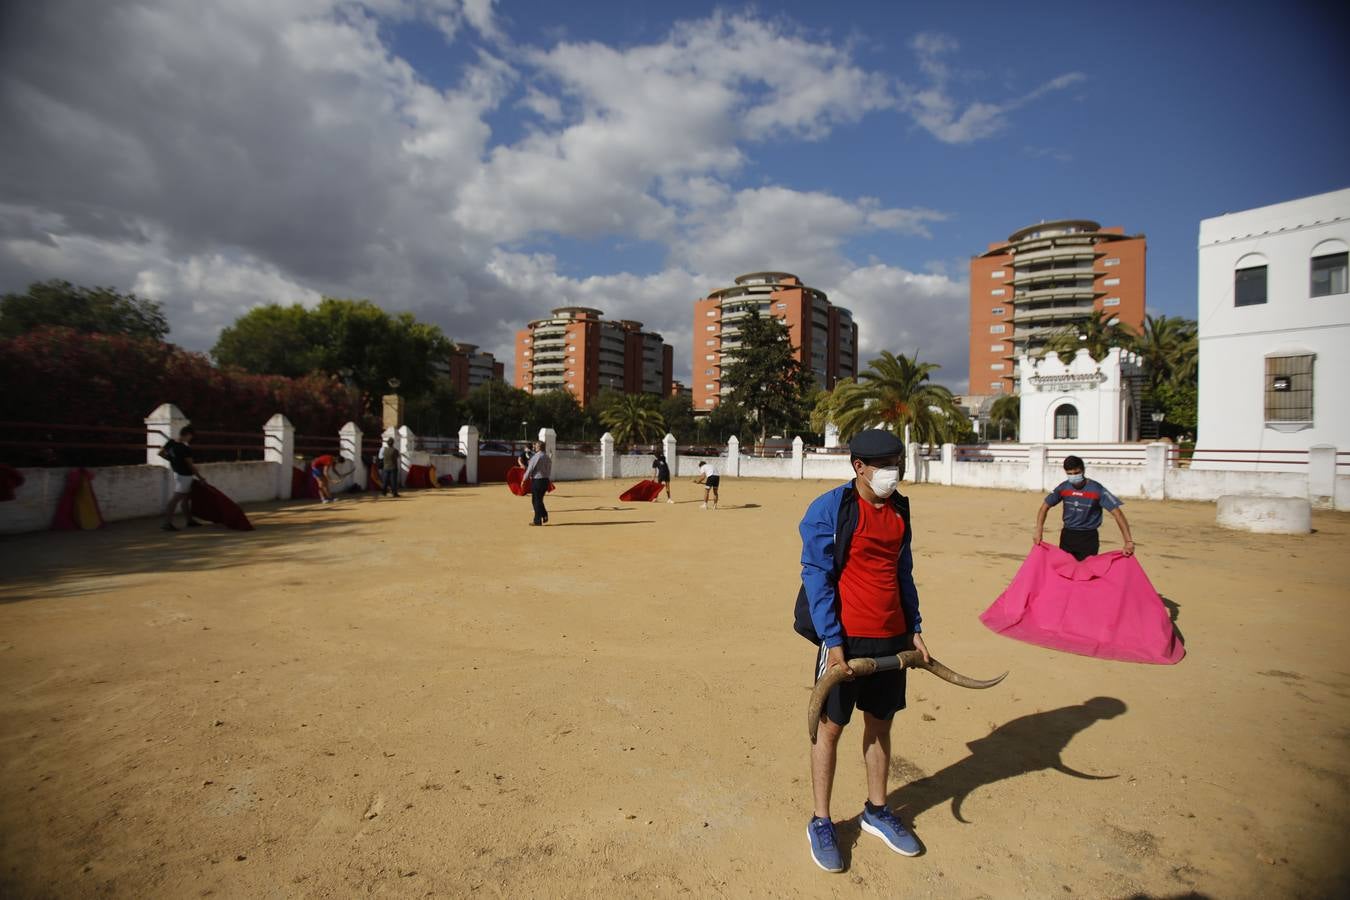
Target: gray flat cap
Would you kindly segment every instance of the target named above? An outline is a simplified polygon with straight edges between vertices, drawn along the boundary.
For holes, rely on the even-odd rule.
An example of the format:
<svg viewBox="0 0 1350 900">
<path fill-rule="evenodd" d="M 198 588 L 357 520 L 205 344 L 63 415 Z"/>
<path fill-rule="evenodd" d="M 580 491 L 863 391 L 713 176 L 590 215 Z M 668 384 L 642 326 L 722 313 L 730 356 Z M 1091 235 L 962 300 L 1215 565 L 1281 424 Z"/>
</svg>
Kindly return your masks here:
<svg viewBox="0 0 1350 900">
<path fill-rule="evenodd" d="M 861 432 L 851 439 L 848 446 L 851 455 L 864 459 L 884 458 L 903 455 L 904 449 L 903 442 L 889 431 L 878 429 L 869 429 Z"/>
</svg>

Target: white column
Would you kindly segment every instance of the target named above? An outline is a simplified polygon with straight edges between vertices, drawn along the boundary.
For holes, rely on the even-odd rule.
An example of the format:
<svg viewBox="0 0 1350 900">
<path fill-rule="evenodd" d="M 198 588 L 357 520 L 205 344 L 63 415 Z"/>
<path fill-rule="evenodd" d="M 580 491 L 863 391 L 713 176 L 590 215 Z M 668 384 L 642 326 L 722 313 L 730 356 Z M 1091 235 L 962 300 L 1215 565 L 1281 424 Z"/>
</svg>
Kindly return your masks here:
<svg viewBox="0 0 1350 900">
<path fill-rule="evenodd" d="M 671 433 L 667 433 L 662 440 L 662 451 L 668 463 L 673 478 L 679 476 L 678 467 L 678 447 L 676 438 Z"/>
<path fill-rule="evenodd" d="M 188 418 L 172 403 L 163 403 L 143 420 L 147 431 L 146 464 L 169 468 L 169 462 L 157 456 L 159 451 L 170 439 L 178 439 L 182 428 L 189 424 Z"/>
<path fill-rule="evenodd" d="M 1028 447 L 1028 466 L 1025 485 L 1027 490 L 1040 491 L 1045 491 L 1045 468 L 1047 456 L 1047 447 L 1042 444 L 1036 444 Z"/>
<path fill-rule="evenodd" d="M 801 480 L 804 476 L 804 443 L 800 435 L 793 438 L 792 451 L 792 457 L 793 463 L 790 477 Z"/>
<path fill-rule="evenodd" d="M 1327 509 L 1334 508 L 1336 473 L 1336 459 L 1337 447 L 1320 443 L 1309 448 L 1308 465 L 1308 496 L 1312 508 Z"/>
<path fill-rule="evenodd" d="M 479 433 L 475 426 L 465 425 L 459 429 L 458 438 L 460 450 L 465 454 L 465 482 L 469 484 L 478 484 L 478 457 Z"/>
<path fill-rule="evenodd" d="M 739 441 L 737 437 L 733 435 L 728 439 L 727 452 L 726 474 L 735 477 L 739 477 L 740 473 L 740 462 Z"/>
<path fill-rule="evenodd" d="M 913 483 L 920 483 L 923 479 L 923 474 L 920 470 L 920 462 L 917 444 L 907 440 L 904 442 L 905 454 L 905 478 Z M 906 435 L 910 428 L 906 425 Z"/>
<path fill-rule="evenodd" d="M 538 440 L 544 443 L 544 450 L 552 460 L 556 458 L 556 453 L 557 435 L 554 429 L 545 427 L 540 429 L 538 433 Z"/>
<path fill-rule="evenodd" d="M 280 412 L 271 416 L 264 426 L 264 461 L 276 464 L 276 499 L 291 499 L 294 464 L 294 445 L 295 429 L 291 422 Z"/>
<path fill-rule="evenodd" d="M 944 443 L 941 447 L 941 467 L 940 483 L 949 486 L 953 484 L 954 478 L 955 444 L 950 443 Z"/>
<path fill-rule="evenodd" d="M 1166 480 L 1172 444 L 1165 442 L 1152 442 L 1145 446 L 1145 470 L 1142 485 L 1142 491 L 1145 499 L 1161 500 L 1166 498 Z"/>
<path fill-rule="evenodd" d="M 368 487 L 368 472 L 362 454 L 363 432 L 355 422 L 348 421 L 340 431 L 340 452 L 343 457 L 353 462 L 352 481 L 364 490 Z"/>
<path fill-rule="evenodd" d="M 614 454 L 614 438 L 609 432 L 605 432 L 600 439 L 601 469 L 600 478 L 607 479 L 616 477 L 616 468 Z"/>
</svg>

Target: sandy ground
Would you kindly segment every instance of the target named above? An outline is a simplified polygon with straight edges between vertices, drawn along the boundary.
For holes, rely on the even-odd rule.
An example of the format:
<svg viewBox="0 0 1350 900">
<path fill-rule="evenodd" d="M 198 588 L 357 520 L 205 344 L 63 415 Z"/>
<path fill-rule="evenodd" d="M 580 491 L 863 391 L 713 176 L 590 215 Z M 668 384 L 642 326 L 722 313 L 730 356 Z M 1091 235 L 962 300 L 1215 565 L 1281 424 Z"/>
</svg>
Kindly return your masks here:
<svg viewBox="0 0 1350 900">
<path fill-rule="evenodd" d="M 990 634 L 977 620 L 1025 556 L 1037 495 L 911 486 L 925 633 L 934 656 L 977 677 L 1012 670 L 999 688 L 966 692 L 921 673 L 910 676 L 910 709 L 897 721 L 891 800 L 928 848 L 920 858 L 900 858 L 856 825 L 865 789 L 856 727 L 844 739 L 834 805 L 848 868 L 841 876 L 819 872 L 808 856 L 809 779 L 804 710 L 814 649 L 789 629 L 799 549 L 795 528 L 806 503 L 829 483 L 727 480 L 720 511 L 700 511 L 692 484 L 676 482 L 677 505 L 619 503 L 620 483 L 568 483 L 551 496 L 552 525 L 528 528 L 528 502 L 496 486 L 250 509 L 258 530 L 243 535 L 212 528 L 166 535 L 150 520 L 115 524 L 97 533 L 29 535 L 0 542 L 0 895 L 20 897 L 338 897 L 643 895 L 1029 897 L 1346 897 L 1350 816 L 1350 515 L 1316 513 L 1310 537 L 1257 536 L 1218 530 L 1212 504 L 1128 503 L 1143 566 L 1176 608 L 1190 656 L 1174 668 L 1113 663 L 1046 651 Z"/>
</svg>

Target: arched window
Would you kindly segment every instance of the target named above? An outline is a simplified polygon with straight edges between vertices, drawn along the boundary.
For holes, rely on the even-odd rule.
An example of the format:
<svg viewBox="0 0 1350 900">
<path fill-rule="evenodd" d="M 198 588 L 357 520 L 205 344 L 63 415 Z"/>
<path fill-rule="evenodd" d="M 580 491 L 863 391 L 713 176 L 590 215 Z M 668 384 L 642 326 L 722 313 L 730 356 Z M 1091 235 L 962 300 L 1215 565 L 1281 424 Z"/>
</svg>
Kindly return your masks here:
<svg viewBox="0 0 1350 900">
<path fill-rule="evenodd" d="M 1054 438 L 1058 440 L 1065 439 L 1070 440 L 1078 438 L 1078 411 L 1074 405 L 1066 403 L 1055 409 L 1054 416 Z"/>
<path fill-rule="evenodd" d="M 1243 256 L 1235 265 L 1234 284 L 1234 305 L 1239 307 L 1267 303 L 1267 259 L 1260 253 L 1251 253 Z"/>
<path fill-rule="evenodd" d="M 1348 262 L 1350 258 L 1345 241 L 1330 239 L 1321 242 L 1313 248 L 1310 265 L 1311 284 L 1310 296 L 1317 297 L 1348 293 L 1347 276 Z"/>
</svg>

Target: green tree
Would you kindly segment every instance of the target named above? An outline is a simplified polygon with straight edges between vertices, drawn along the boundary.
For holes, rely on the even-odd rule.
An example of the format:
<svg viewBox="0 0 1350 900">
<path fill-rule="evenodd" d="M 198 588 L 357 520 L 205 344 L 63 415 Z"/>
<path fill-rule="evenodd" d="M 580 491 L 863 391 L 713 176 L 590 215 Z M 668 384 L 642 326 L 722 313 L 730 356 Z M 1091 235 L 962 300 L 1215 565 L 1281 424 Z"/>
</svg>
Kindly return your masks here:
<svg viewBox="0 0 1350 900">
<path fill-rule="evenodd" d="M 760 440 L 766 438 L 771 428 L 781 428 L 784 433 L 804 428 L 807 417 L 807 399 L 815 378 L 795 357 L 788 326 L 773 316 L 761 316 L 753 308 L 750 315 L 740 326 L 739 345 L 725 352 L 722 380 L 730 389 L 730 399 L 749 412 L 757 426 Z"/>
<path fill-rule="evenodd" d="M 451 379 L 445 376 L 438 376 L 432 380 L 430 387 L 419 395 L 405 400 L 405 420 L 409 428 L 416 434 L 423 436 L 456 436 L 467 415 L 465 402 L 459 396 Z"/>
<path fill-rule="evenodd" d="M 1162 410 L 1165 416 L 1163 430 L 1167 433 L 1176 436 L 1196 433 L 1198 418 L 1198 388 L 1194 381 L 1171 381 L 1161 384 L 1153 396 L 1154 408 Z"/>
<path fill-rule="evenodd" d="M 272 374 L 295 377 L 307 374 L 321 368 L 323 339 L 317 322 L 312 320 L 309 311 L 299 304 L 288 306 L 269 304 L 250 310 L 221 332 L 211 354 L 218 364 L 237 367 L 255 374 Z"/>
<path fill-rule="evenodd" d="M 1197 369 L 1198 345 L 1196 322 L 1183 317 L 1147 316 L 1142 331 L 1133 341 L 1131 347 L 1145 363 L 1150 391 L 1156 392 L 1163 384 L 1175 381 L 1186 382 L 1194 379 Z"/>
<path fill-rule="evenodd" d="M 626 448 L 639 444 L 647 444 L 659 440 L 666 429 L 656 396 L 645 394 L 620 394 L 610 398 L 610 403 L 600 411 L 600 421 L 608 427 L 617 445 Z"/>
<path fill-rule="evenodd" d="M 1020 397 L 1015 394 L 1004 394 L 997 398 L 991 406 L 989 419 L 991 431 L 997 431 L 1000 441 L 1006 436 L 1015 441 L 1018 437 L 1020 429 Z"/>
<path fill-rule="evenodd" d="M 681 444 L 687 444 L 696 439 L 697 431 L 691 397 L 678 395 L 663 398 L 660 402 L 659 409 L 668 432 L 674 435 Z"/>
<path fill-rule="evenodd" d="M 476 426 L 482 439 L 518 440 L 521 421 L 529 422 L 531 410 L 531 398 L 530 393 L 497 380 L 490 380 L 479 385 L 471 390 L 465 400 L 467 411 L 468 423 Z"/>
<path fill-rule="evenodd" d="M 1112 347 L 1132 348 L 1137 335 L 1131 327 L 1120 322 L 1116 315 L 1103 310 L 1094 310 L 1089 317 L 1055 332 L 1046 342 L 1045 351 L 1058 353 L 1061 359 L 1067 363 L 1079 348 L 1086 348 L 1093 359 L 1100 362 Z"/>
<path fill-rule="evenodd" d="M 917 357 L 898 356 L 884 350 L 881 356 L 871 361 L 855 382 L 846 380 L 837 385 L 832 400 L 818 402 L 817 409 L 825 402 L 844 442 L 868 427 L 884 427 L 903 439 L 908 424 L 911 440 L 923 443 L 938 443 L 959 438 L 963 432 L 962 421 L 965 417 L 948 388 L 930 382 L 931 373 L 941 367 L 934 363 L 920 362 Z"/>
<path fill-rule="evenodd" d="M 583 428 L 586 423 L 586 414 L 574 395 L 567 391 L 560 389 L 540 392 L 532 395 L 528 419 L 531 431 L 535 433 L 542 427 L 553 428 L 560 439 L 571 441 L 582 439 Z"/>
<path fill-rule="evenodd" d="M 732 435 L 742 439 L 751 437 L 754 432 L 750 414 L 739 404 L 725 396 L 718 405 L 706 416 L 697 421 L 698 440 L 700 444 L 724 444 Z"/>
<path fill-rule="evenodd" d="M 162 340 L 170 331 L 160 303 L 104 287 L 78 287 L 60 279 L 31 283 L 25 293 L 9 293 L 0 298 L 0 337 L 14 337 L 45 327 L 66 327 L 81 333 L 99 333 Z"/>
</svg>

